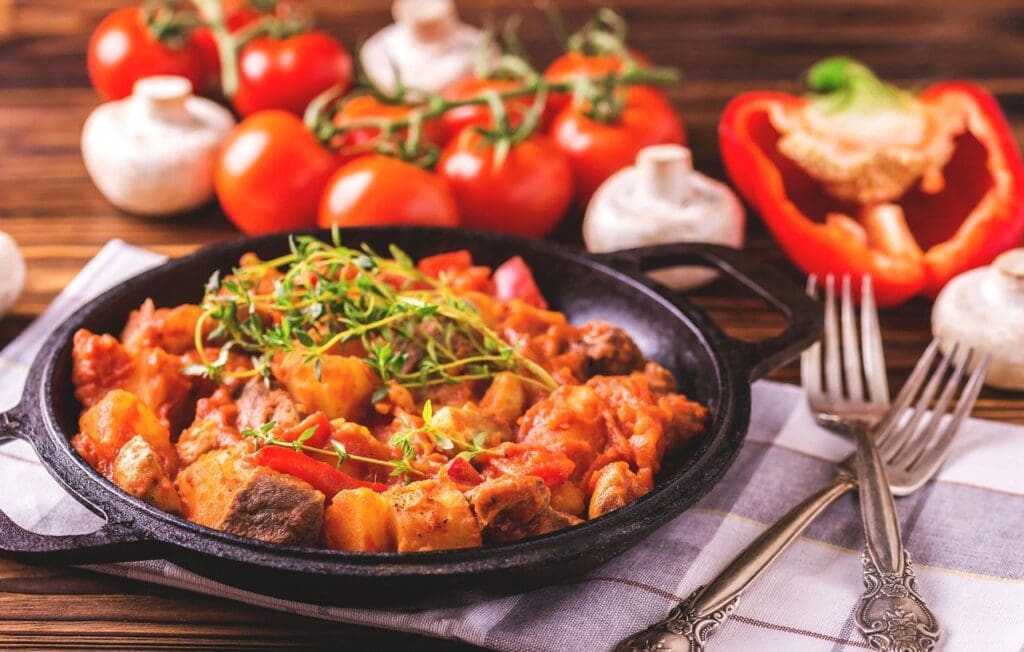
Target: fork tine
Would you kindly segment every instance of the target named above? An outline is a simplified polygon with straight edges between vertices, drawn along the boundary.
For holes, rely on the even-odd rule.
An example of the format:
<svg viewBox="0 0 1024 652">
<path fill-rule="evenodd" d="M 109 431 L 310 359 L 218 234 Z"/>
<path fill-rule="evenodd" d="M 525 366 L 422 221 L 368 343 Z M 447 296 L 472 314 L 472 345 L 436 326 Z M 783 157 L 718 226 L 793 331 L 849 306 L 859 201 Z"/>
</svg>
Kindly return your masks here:
<svg viewBox="0 0 1024 652">
<path fill-rule="evenodd" d="M 886 407 L 889 403 L 890 399 L 883 346 L 876 305 L 874 300 L 872 279 L 869 275 L 862 278 L 861 304 L 861 335 L 864 376 L 867 382 L 870 403 Z"/>
<path fill-rule="evenodd" d="M 910 466 L 927 447 L 945 414 L 949 402 L 960 386 L 966 372 L 966 364 L 970 358 L 971 350 L 954 343 L 933 375 L 921 399 L 915 407 L 914 414 L 904 427 L 906 431 L 903 443 L 888 462 L 892 468 L 904 469 Z M 937 386 L 952 362 L 956 361 L 955 367 L 947 379 L 941 395 L 932 409 L 926 425 L 918 428 L 929 408 L 932 396 L 928 396 L 928 390 Z"/>
<path fill-rule="evenodd" d="M 835 300 L 834 275 L 828 274 L 825 280 L 825 306 L 823 344 L 825 351 L 825 378 L 826 390 L 829 397 L 835 400 L 841 398 L 843 391 L 842 387 L 839 336 Z"/>
<path fill-rule="evenodd" d="M 892 438 L 886 445 L 879 447 L 879 454 L 891 465 L 895 465 L 896 458 L 905 458 L 908 451 L 912 450 L 910 444 L 914 439 L 922 419 L 926 415 L 933 400 L 952 361 L 956 356 L 959 345 L 955 343 L 948 355 L 943 355 L 937 366 L 931 374 L 923 390 L 912 408 L 910 417 L 900 428 L 901 436 Z M 955 376 L 949 380 L 955 384 L 959 382 L 959 378 Z"/>
<path fill-rule="evenodd" d="M 847 399 L 856 402 L 864 402 L 863 385 L 861 375 L 861 354 L 858 343 L 858 331 L 855 318 L 850 286 L 851 280 L 849 274 L 843 274 L 841 282 L 841 320 L 842 354 Z"/>
<path fill-rule="evenodd" d="M 933 339 L 920 358 L 898 394 L 887 414 L 875 427 L 875 441 L 880 449 L 885 445 L 902 416 L 903 412 L 920 389 L 927 376 L 929 370 L 939 347 L 938 339 Z"/>
<path fill-rule="evenodd" d="M 800 367 L 801 383 L 808 395 L 808 400 L 818 400 L 822 394 L 821 371 L 821 341 L 817 341 L 802 353 Z M 817 298 L 817 275 L 812 274 L 808 277 L 806 293 L 810 298 Z"/>
<path fill-rule="evenodd" d="M 953 441 L 961 426 L 973 407 L 981 390 L 991 362 L 991 355 L 985 355 L 980 360 L 969 378 L 950 418 L 938 440 L 932 445 L 915 461 L 911 470 L 912 482 L 906 487 L 901 487 L 900 495 L 904 495 L 918 488 L 934 475 L 943 464 Z"/>
</svg>

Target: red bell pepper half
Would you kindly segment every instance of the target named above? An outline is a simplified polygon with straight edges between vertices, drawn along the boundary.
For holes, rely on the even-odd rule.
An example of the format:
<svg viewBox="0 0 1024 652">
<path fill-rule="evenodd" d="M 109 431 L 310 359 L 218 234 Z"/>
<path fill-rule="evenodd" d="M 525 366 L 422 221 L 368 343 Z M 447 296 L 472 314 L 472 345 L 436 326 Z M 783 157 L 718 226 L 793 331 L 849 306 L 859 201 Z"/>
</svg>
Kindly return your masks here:
<svg viewBox="0 0 1024 652">
<path fill-rule="evenodd" d="M 724 163 L 736 187 L 755 208 L 788 256 L 806 273 L 872 276 L 876 299 L 883 307 L 898 304 L 922 292 L 933 298 L 950 279 L 963 271 L 990 263 L 999 253 L 1019 245 L 1024 234 L 1024 165 L 1006 121 L 996 101 L 979 86 L 964 82 L 938 83 L 915 95 L 879 81 L 867 67 L 841 56 L 818 63 L 808 73 L 809 98 L 774 92 L 747 92 L 733 99 L 725 110 L 718 130 Z"/>
<path fill-rule="evenodd" d="M 362 481 L 352 477 L 329 464 L 321 462 L 293 449 L 274 446 L 264 446 L 255 452 L 253 458 L 256 463 L 305 481 L 324 494 L 328 501 L 342 490 L 366 487 L 376 492 L 384 492 L 387 488 L 386 484 Z"/>
</svg>

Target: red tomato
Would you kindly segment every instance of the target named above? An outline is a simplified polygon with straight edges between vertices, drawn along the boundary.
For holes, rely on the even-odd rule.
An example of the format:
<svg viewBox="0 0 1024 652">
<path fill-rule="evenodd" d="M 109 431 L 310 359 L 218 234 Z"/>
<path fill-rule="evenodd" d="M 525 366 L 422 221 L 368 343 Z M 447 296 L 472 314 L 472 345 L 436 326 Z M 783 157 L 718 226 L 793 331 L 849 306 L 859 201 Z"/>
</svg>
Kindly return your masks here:
<svg viewBox="0 0 1024 652">
<path fill-rule="evenodd" d="M 410 113 L 419 107 L 413 105 L 384 103 L 370 95 L 359 95 L 345 101 L 333 118 L 333 125 L 342 127 L 352 123 L 375 119 L 400 120 L 408 117 Z M 373 140 L 379 133 L 379 129 L 368 127 L 348 131 L 344 138 L 336 139 L 335 146 L 341 148 L 354 148 Z M 423 141 L 439 145 L 443 144 L 445 140 L 443 127 L 437 119 L 425 121 L 422 125 L 421 137 Z M 350 160 L 361 153 L 341 151 L 343 159 Z M 404 138 L 408 131 L 403 129 L 395 135 L 399 138 Z"/>
<path fill-rule="evenodd" d="M 502 93 L 522 88 L 522 81 L 507 79 L 488 80 L 477 77 L 469 77 L 457 81 L 445 88 L 442 94 L 447 101 L 458 101 L 481 97 L 490 90 Z M 444 113 L 442 119 L 447 139 L 453 139 L 468 127 L 473 126 L 487 127 L 493 124 L 491 108 L 485 104 L 470 104 L 453 108 Z M 513 125 L 518 124 L 522 117 L 531 107 L 534 100 L 534 96 L 522 96 L 505 100 L 505 106 Z M 547 110 L 542 118 L 542 125 L 547 125 Z"/>
<path fill-rule="evenodd" d="M 266 111 L 252 115 L 237 126 L 224 144 L 215 172 L 215 186 L 222 208 L 239 229 L 249 235 L 308 228 L 315 225 L 318 205 L 322 191 L 337 164 L 334 154 L 320 144 L 297 117 L 284 111 Z"/>
<path fill-rule="evenodd" d="M 503 300 L 518 299 L 539 308 L 547 309 L 548 305 L 538 287 L 529 267 L 521 257 L 515 256 L 502 264 L 494 271 L 493 276 L 496 297 Z"/>
<path fill-rule="evenodd" d="M 144 14 L 139 7 L 129 7 L 115 11 L 104 18 L 91 36 L 87 53 L 87 65 L 90 79 L 94 87 L 103 98 L 110 100 L 123 98 L 130 95 L 135 81 L 143 77 L 158 75 L 177 75 L 189 79 L 195 89 L 200 91 L 205 89 L 207 76 L 201 52 L 191 35 L 182 38 L 180 43 L 172 42 L 164 43 L 154 38 L 145 22 Z"/>
<path fill-rule="evenodd" d="M 309 102 L 322 92 L 336 84 L 346 89 L 352 80 L 352 60 L 346 49 L 331 36 L 323 32 L 313 31 L 278 40 L 266 37 L 254 39 L 244 46 L 239 57 L 239 87 L 231 102 L 241 115 L 247 115 L 263 109 L 282 109 L 301 116 Z"/>
<path fill-rule="evenodd" d="M 552 124 L 550 136 L 559 149 L 568 156 L 574 173 L 577 200 L 584 206 L 599 185 L 615 172 L 632 164 L 640 150 L 650 145 L 671 143 L 682 144 L 686 143 L 683 122 L 671 105 L 658 90 L 633 85 L 626 90 L 625 108 L 615 123 L 602 123 L 588 117 L 575 107 L 568 107 L 561 112 Z"/>
<path fill-rule="evenodd" d="M 495 148 L 473 129 L 468 129 L 446 146 L 438 165 L 438 173 L 450 183 L 466 227 L 497 231 L 538 238 L 550 233 L 564 215 L 572 199 L 572 172 L 568 161 L 545 136 L 535 135 L 513 146 L 499 168 L 494 165 Z"/>
<path fill-rule="evenodd" d="M 357 226 L 415 224 L 448 227 L 459 226 L 458 209 L 447 183 L 441 178 L 412 164 L 382 155 L 371 155 L 358 158 L 342 166 L 328 182 L 320 204 L 318 224 L 324 228 L 337 224 L 342 227 Z"/>
</svg>

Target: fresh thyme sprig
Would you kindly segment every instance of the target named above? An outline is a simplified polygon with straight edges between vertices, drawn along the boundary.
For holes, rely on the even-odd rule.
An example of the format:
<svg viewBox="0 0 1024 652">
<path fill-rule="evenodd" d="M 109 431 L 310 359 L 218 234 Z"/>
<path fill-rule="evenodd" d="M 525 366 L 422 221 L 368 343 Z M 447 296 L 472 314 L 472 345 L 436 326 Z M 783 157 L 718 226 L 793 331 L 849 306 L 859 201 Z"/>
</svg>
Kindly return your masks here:
<svg viewBox="0 0 1024 652">
<path fill-rule="evenodd" d="M 549 391 L 556 385 L 547 371 L 518 352 L 485 324 L 474 304 L 453 292 L 447 285 L 420 272 L 407 254 L 392 245 L 389 258 L 380 255 L 364 244 L 359 250 L 343 246 L 336 229 L 330 244 L 307 235 L 290 238 L 290 253 L 270 260 L 244 264 L 225 277 L 215 273 L 208 282 L 202 304 L 203 312 L 195 327 L 195 344 L 200 362 L 185 369 L 187 373 L 214 378 L 268 376 L 274 353 L 297 353 L 314 366 L 318 380 L 321 372 L 322 356 L 341 345 L 358 340 L 366 352 L 366 361 L 385 385 L 392 381 L 410 389 L 489 378 L 501 370 L 517 374 L 524 382 Z M 244 351 L 252 356 L 253 369 L 227 370 L 230 350 Z M 225 341 L 216 359 L 207 357 L 205 341 Z M 384 386 L 372 397 L 378 401 L 387 393 Z M 205 332 L 210 320 L 216 325 L 210 333 Z"/>
</svg>

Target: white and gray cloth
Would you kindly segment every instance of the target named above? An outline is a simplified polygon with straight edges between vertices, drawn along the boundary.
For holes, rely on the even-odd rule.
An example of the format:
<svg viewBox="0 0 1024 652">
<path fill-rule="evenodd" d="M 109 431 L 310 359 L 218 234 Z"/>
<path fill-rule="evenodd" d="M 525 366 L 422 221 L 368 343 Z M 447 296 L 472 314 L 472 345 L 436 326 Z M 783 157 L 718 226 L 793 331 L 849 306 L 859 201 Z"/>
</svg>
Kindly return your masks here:
<svg viewBox="0 0 1024 652">
<path fill-rule="evenodd" d="M 751 426 L 744 448 L 724 479 L 696 506 L 659 529 L 635 547 L 582 578 L 520 595 L 484 597 L 469 606 L 444 606 L 420 612 L 331 608 L 270 598 L 215 583 L 162 560 L 88 567 L 92 570 L 175 587 L 303 615 L 455 639 L 501 650 L 588 651 L 607 649 L 620 638 L 664 616 L 673 604 L 709 579 L 747 543 L 802 498 L 832 479 L 832 463 L 852 451 L 852 444 L 815 426 L 796 387 L 762 381 L 754 384 Z M 905 541 L 915 560 L 920 586 L 945 628 L 939 649 L 1022 652 L 1024 643 L 1024 428 L 974 419 L 966 424 L 939 479 L 898 503 Z M 863 541 L 855 498 L 850 494 L 831 507 L 742 598 L 735 617 L 714 636 L 715 650 L 835 651 L 867 648 L 854 627 L 853 610 L 862 591 L 860 558 Z M 0 410 L 16 404 L 34 352 L 49 332 L 82 303 L 115 283 L 163 261 L 164 257 L 114 240 L 89 262 L 42 316 L 0 354 Z M 95 529 L 100 521 L 61 490 L 39 463 L 29 444 L 19 441 L 0 447 L 0 507 L 23 527 L 46 534 L 82 533 Z"/>
</svg>

